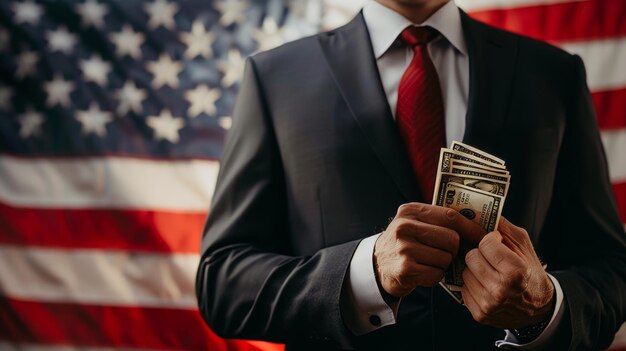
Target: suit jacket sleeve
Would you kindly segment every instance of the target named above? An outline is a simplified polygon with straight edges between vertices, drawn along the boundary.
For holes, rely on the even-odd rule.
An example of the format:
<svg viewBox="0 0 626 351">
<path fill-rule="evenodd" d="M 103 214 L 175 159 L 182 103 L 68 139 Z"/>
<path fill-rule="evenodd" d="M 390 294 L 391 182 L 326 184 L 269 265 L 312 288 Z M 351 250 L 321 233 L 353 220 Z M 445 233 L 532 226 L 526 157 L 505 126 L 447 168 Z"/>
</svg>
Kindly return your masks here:
<svg viewBox="0 0 626 351">
<path fill-rule="evenodd" d="M 572 338 L 561 338 L 561 344 L 553 349 L 594 350 L 607 348 L 626 316 L 626 239 L 612 191 L 608 173 L 606 159 L 596 123 L 592 101 L 587 87 L 584 66 L 579 57 L 575 55 L 567 119 L 559 158 L 553 199 L 542 238 L 551 238 L 540 246 L 550 252 L 546 256 L 551 274 L 557 278 L 563 289 L 566 301 L 567 317 L 562 322 Z"/>
<path fill-rule="evenodd" d="M 287 197 L 279 149 L 253 58 L 247 60 L 244 76 L 234 110 L 232 126 L 227 136 L 211 210 L 204 231 L 201 260 L 196 281 L 196 290 L 200 311 L 212 330 L 224 337 L 277 341 L 302 340 L 325 342 L 347 348 L 349 333 L 341 320 L 339 300 L 344 277 L 358 240 L 320 250 L 308 257 L 294 256 L 290 247 L 290 237 L 299 235 L 288 229 Z"/>
</svg>

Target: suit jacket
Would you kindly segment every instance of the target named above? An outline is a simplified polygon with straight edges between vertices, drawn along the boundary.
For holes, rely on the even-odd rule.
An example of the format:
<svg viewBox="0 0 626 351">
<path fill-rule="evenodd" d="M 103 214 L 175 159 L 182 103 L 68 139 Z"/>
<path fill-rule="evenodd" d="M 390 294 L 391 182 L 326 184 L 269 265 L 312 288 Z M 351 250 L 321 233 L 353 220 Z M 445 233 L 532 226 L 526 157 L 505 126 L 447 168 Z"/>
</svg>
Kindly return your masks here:
<svg viewBox="0 0 626 351">
<path fill-rule="evenodd" d="M 401 203 L 423 201 L 383 91 L 365 23 L 360 14 L 345 27 L 290 43 L 248 59 L 226 142 L 218 180 L 204 234 L 197 283 L 198 305 L 208 325 L 223 337 L 259 339 L 287 343 L 287 350 L 325 349 L 424 350 L 492 349 L 504 331 L 475 323 L 465 307 L 458 305 L 438 287 L 418 289 L 402 302 L 397 324 L 359 337 L 352 335 L 341 318 L 340 298 L 351 256 L 361 239 L 384 230 Z M 565 315 L 550 350 L 587 350 L 607 347 L 626 316 L 626 240 L 609 181 L 607 167 L 581 60 L 549 45 L 484 25 L 461 13 L 470 59 L 470 89 L 464 141 L 505 159 L 513 177 L 503 215 L 528 230 L 539 255 L 559 281 L 565 294 Z"/>
</svg>

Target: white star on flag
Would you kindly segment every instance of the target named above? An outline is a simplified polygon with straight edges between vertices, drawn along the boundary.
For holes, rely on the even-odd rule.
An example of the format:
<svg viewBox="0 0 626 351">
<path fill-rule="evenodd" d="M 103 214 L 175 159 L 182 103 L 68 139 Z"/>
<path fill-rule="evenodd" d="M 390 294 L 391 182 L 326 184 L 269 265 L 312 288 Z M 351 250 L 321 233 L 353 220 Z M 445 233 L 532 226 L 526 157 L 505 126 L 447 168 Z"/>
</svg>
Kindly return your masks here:
<svg viewBox="0 0 626 351">
<path fill-rule="evenodd" d="M 148 24 L 149 28 L 155 29 L 162 25 L 164 28 L 172 30 L 175 25 L 174 16 L 178 10 L 177 4 L 173 3 L 169 3 L 164 0 L 157 0 L 154 2 L 145 4 L 144 7 L 150 18 Z"/>
<path fill-rule="evenodd" d="M 210 89 L 205 84 L 197 86 L 194 90 L 190 90 L 185 93 L 185 99 L 189 102 L 190 106 L 188 109 L 188 113 L 189 117 L 196 117 L 203 112 L 210 116 L 216 114 L 217 110 L 215 104 L 221 95 L 220 90 L 216 88 Z"/>
<path fill-rule="evenodd" d="M 173 117 L 169 110 L 162 110 L 159 116 L 149 116 L 146 123 L 153 129 L 155 138 L 159 140 L 167 140 L 172 143 L 176 143 L 180 140 L 179 132 L 185 125 L 184 119 L 180 117 Z"/>
<path fill-rule="evenodd" d="M 107 81 L 107 76 L 111 69 L 111 63 L 104 61 L 98 55 L 94 55 L 87 60 L 82 60 L 79 64 L 84 76 L 86 81 L 90 81 L 94 82 L 100 86 L 106 85 Z"/>
<path fill-rule="evenodd" d="M 221 13 L 219 23 L 224 26 L 228 26 L 234 23 L 240 23 L 246 20 L 244 11 L 249 7 L 248 1 L 244 0 L 222 0 L 215 4 L 215 8 Z"/>
<path fill-rule="evenodd" d="M 232 118 L 229 116 L 223 116 L 218 119 L 218 123 L 223 129 L 227 130 L 231 128 L 232 122 Z"/>
<path fill-rule="evenodd" d="M 2 28 L 4 29 L 0 29 L 0 51 L 3 51 L 8 47 L 10 38 L 9 36 L 9 32 L 6 29 Z"/>
<path fill-rule="evenodd" d="M 76 45 L 77 39 L 75 35 L 67 30 L 64 26 L 60 26 L 56 31 L 50 31 L 47 33 L 47 37 L 50 48 L 50 51 L 59 51 L 67 55 L 71 53 L 73 47 Z"/>
<path fill-rule="evenodd" d="M 18 55 L 16 60 L 17 68 L 15 73 L 16 77 L 21 79 L 34 74 L 36 70 L 36 66 L 39 59 L 39 55 L 35 52 L 29 51 L 25 51 Z"/>
<path fill-rule="evenodd" d="M 222 59 L 217 62 L 217 68 L 223 73 L 223 77 L 220 83 L 225 87 L 230 87 L 236 82 L 240 80 L 243 72 L 244 66 L 244 61 L 241 56 L 240 52 L 236 49 L 229 49 L 226 59 Z"/>
<path fill-rule="evenodd" d="M 211 46 L 215 40 L 214 36 L 211 32 L 207 32 L 203 24 L 199 20 L 192 23 L 192 28 L 190 32 L 182 32 L 180 35 L 182 43 L 183 42 L 188 46 L 185 52 L 185 56 L 190 59 L 192 59 L 199 55 L 207 58 L 212 55 L 212 50 Z"/>
<path fill-rule="evenodd" d="M 81 26 L 86 27 L 92 26 L 96 28 L 101 28 L 104 24 L 104 17 L 108 11 L 108 7 L 104 4 L 100 4 L 95 0 L 88 0 L 83 4 L 76 4 L 76 10 L 81 17 Z"/>
<path fill-rule="evenodd" d="M 28 0 L 23 2 L 16 2 L 12 4 L 12 7 L 15 15 L 14 20 L 17 23 L 27 23 L 33 25 L 37 24 L 43 12 L 41 7 L 37 4 L 32 1 Z"/>
<path fill-rule="evenodd" d="M 161 54 L 158 60 L 149 62 L 146 64 L 147 68 L 153 75 L 152 86 L 157 89 L 165 85 L 167 85 L 173 88 L 177 88 L 179 83 L 178 79 L 178 75 L 183 69 L 181 62 L 172 61 L 170 57 L 166 54 Z"/>
<path fill-rule="evenodd" d="M 100 137 L 106 137 L 106 124 L 111 122 L 113 119 L 112 114 L 109 112 L 100 110 L 96 103 L 92 103 L 88 110 L 78 111 L 76 113 L 76 119 L 81 123 L 82 127 L 82 133 L 86 135 L 90 133 L 96 134 Z"/>
<path fill-rule="evenodd" d="M 41 113 L 38 112 L 29 107 L 24 113 L 18 116 L 19 121 L 20 125 L 19 136 L 24 139 L 33 136 L 37 135 L 41 133 L 41 124 L 43 123 L 44 119 Z"/>
<path fill-rule="evenodd" d="M 284 39 L 282 31 L 274 19 L 267 17 L 264 21 L 261 29 L 260 30 L 256 28 L 253 30 L 252 35 L 258 43 L 257 51 L 265 51 L 276 47 L 284 43 Z"/>
<path fill-rule="evenodd" d="M 11 107 L 11 101 L 13 94 L 13 92 L 10 87 L 4 86 L 0 86 L 0 109 L 7 110 Z"/>
<path fill-rule="evenodd" d="M 131 111 L 139 115 L 142 111 L 142 101 L 146 99 L 147 95 L 146 91 L 138 88 L 136 86 L 132 81 L 127 81 L 124 85 L 121 90 L 117 91 L 116 96 L 119 100 L 119 105 L 117 111 L 120 116 L 124 116 L 130 111 Z"/>
<path fill-rule="evenodd" d="M 132 27 L 129 25 L 124 25 L 121 32 L 115 33 L 110 33 L 110 40 L 115 44 L 116 48 L 116 56 L 121 57 L 127 55 L 135 59 L 139 59 L 141 55 L 141 51 L 140 47 L 143 43 L 145 41 L 145 37 L 143 33 L 133 31 Z"/>
<path fill-rule="evenodd" d="M 61 75 L 55 75 L 53 80 L 49 82 L 44 83 L 44 90 L 47 92 L 48 96 L 46 101 L 46 105 L 51 107 L 58 104 L 64 107 L 69 107 L 71 103 L 70 102 L 70 94 L 74 89 L 74 83 L 71 81 L 65 81 Z"/>
</svg>

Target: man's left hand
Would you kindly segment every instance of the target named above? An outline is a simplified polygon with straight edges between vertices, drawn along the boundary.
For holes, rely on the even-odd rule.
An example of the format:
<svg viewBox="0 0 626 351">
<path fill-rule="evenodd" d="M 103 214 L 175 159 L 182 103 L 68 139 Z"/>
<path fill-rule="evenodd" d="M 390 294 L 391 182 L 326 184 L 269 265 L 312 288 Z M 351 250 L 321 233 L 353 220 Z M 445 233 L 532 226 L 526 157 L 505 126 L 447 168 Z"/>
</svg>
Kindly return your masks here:
<svg viewBox="0 0 626 351">
<path fill-rule="evenodd" d="M 499 328 L 517 329 L 536 324 L 549 319 L 554 307 L 554 285 L 548 276 L 535 252 L 527 231 L 512 224 L 502 217 L 498 230 L 485 235 L 476 249 L 469 251 L 465 258 L 467 267 L 463 274 L 464 285 L 462 293 L 465 304 L 477 322 Z"/>
</svg>

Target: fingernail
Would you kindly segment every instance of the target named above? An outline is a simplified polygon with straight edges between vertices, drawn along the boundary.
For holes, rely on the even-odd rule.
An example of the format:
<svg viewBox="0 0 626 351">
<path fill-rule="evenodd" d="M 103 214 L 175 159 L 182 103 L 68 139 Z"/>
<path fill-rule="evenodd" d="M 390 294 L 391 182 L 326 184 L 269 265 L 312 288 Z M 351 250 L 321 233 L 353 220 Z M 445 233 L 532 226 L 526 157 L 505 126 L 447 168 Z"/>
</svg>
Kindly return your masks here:
<svg viewBox="0 0 626 351">
<path fill-rule="evenodd" d="M 506 218 L 502 216 L 500 219 L 500 228 L 504 229 L 508 231 L 510 228 L 510 223 Z"/>
<path fill-rule="evenodd" d="M 451 220 L 455 219 L 456 217 L 457 211 L 453 210 L 448 210 L 446 213 L 447 218 Z"/>
</svg>

